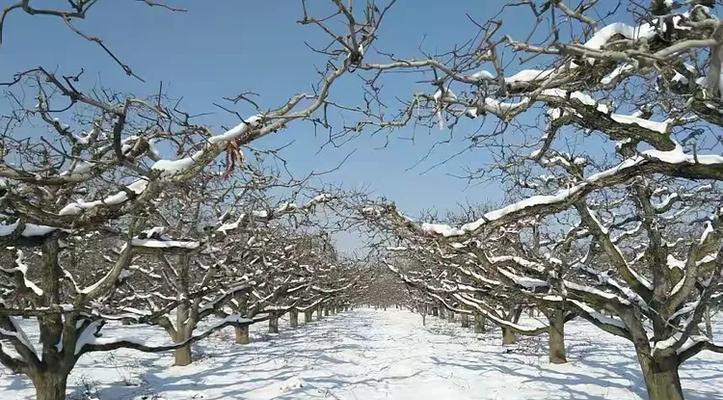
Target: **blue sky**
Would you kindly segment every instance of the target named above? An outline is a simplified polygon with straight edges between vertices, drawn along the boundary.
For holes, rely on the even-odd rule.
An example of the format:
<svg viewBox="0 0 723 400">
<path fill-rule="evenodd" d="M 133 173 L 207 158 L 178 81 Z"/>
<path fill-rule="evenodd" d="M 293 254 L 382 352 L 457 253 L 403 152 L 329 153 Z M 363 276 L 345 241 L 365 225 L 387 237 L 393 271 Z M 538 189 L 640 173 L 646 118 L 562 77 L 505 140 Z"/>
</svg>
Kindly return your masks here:
<svg viewBox="0 0 723 400">
<path fill-rule="evenodd" d="M 85 84 L 106 86 L 143 96 L 155 93 L 161 80 L 171 97 L 183 97 L 183 108 L 192 113 L 212 112 L 202 120 L 218 131 L 235 123 L 235 119 L 212 105 L 223 97 L 246 91 L 259 92 L 258 102 L 264 107 L 277 106 L 294 93 L 310 89 L 310 84 L 316 81 L 316 66 L 323 66 L 324 58 L 308 51 L 303 42 L 321 43 L 324 39 L 317 28 L 296 24 L 302 13 L 300 2 L 291 0 L 173 1 L 168 3 L 189 9 L 187 13 L 173 13 L 132 1 L 104 1 L 91 10 L 87 20 L 77 23 L 85 32 L 101 37 L 146 83 L 125 76 L 120 68 L 96 46 L 73 35 L 59 19 L 12 14 L 6 22 L 5 41 L 0 49 L 0 77 L 8 77 L 21 70 L 39 65 L 70 73 L 85 67 Z M 350 152 L 355 152 L 338 171 L 324 177 L 324 181 L 350 188 L 365 187 L 374 194 L 392 199 L 408 214 L 417 215 L 421 210 L 434 209 L 441 210 L 456 209 L 459 204 L 501 201 L 502 188 L 490 183 L 469 186 L 466 181 L 448 176 L 462 173 L 465 167 L 480 166 L 489 160 L 483 151 L 469 152 L 440 167 L 427 171 L 429 167 L 455 153 L 467 144 L 461 137 L 479 126 L 475 121 L 461 126 L 451 143 L 441 147 L 426 161 L 414 167 L 434 142 L 449 136 L 449 131 L 405 128 L 393 133 L 386 148 L 378 149 L 386 140 L 385 136 L 364 134 L 339 149 L 331 147 L 319 152 L 320 145 L 325 142 L 324 133 L 316 135 L 309 124 L 294 124 L 279 134 L 254 143 L 255 147 L 274 147 L 294 141 L 283 153 L 292 171 L 301 176 L 311 170 L 325 170 L 336 165 Z M 483 22 L 496 13 L 501 2 L 464 0 L 442 2 L 430 0 L 400 0 L 383 24 L 377 46 L 400 56 L 419 56 L 419 44 L 427 51 L 446 50 L 472 36 L 476 29 L 465 14 Z M 400 76 L 398 80 L 386 79 L 387 94 L 408 97 L 416 90 L 434 90 L 429 86 L 414 84 L 420 77 Z M 353 100 L 360 92 L 360 79 L 350 76 L 333 88 L 333 98 L 340 101 Z M 517 20 L 513 12 L 507 22 L 508 33 L 521 35 L 529 29 L 529 21 Z M 252 111 L 237 106 L 242 115 Z M 414 142 L 400 139 L 415 136 Z"/>
</svg>

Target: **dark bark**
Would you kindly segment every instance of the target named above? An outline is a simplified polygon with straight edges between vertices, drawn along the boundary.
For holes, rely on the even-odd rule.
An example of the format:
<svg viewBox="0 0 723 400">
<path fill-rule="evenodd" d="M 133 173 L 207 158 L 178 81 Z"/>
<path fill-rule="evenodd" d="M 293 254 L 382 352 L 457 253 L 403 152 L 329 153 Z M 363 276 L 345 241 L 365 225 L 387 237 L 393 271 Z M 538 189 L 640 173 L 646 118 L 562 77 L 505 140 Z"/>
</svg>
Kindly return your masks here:
<svg viewBox="0 0 723 400">
<path fill-rule="evenodd" d="M 468 328 L 470 325 L 469 319 L 469 315 L 467 314 L 462 314 L 461 317 L 461 326 L 464 328 Z"/>
<path fill-rule="evenodd" d="M 646 352 L 638 351 L 638 358 L 647 388 L 648 396 L 650 400 L 684 400 L 678 370 L 680 364 L 676 355 L 672 355 L 652 357 Z"/>
<path fill-rule="evenodd" d="M 475 316 L 474 321 L 475 319 L 474 329 L 475 333 L 483 333 L 485 330 L 485 317 L 480 314 L 475 314 Z"/>
<path fill-rule="evenodd" d="M 271 333 L 279 333 L 279 329 L 278 316 L 274 314 L 269 319 L 268 332 Z"/>
<path fill-rule="evenodd" d="M 62 371 L 47 371 L 34 376 L 32 380 L 36 390 L 36 400 L 64 400 L 67 386 L 67 373 L 63 373 Z"/>
<path fill-rule="evenodd" d="M 551 363 L 556 364 L 567 363 L 564 336 L 564 325 L 565 323 L 563 310 L 553 310 L 548 317 L 549 323 L 548 337 L 549 343 L 549 359 Z"/>
</svg>

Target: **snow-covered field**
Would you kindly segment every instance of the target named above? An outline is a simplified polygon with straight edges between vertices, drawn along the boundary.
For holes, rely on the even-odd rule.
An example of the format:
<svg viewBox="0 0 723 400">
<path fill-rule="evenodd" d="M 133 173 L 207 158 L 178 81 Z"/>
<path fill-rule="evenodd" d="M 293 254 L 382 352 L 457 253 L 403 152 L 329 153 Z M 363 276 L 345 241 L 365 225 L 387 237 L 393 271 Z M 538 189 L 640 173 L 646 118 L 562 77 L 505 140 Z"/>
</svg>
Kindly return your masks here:
<svg viewBox="0 0 723 400">
<path fill-rule="evenodd" d="M 70 399 L 96 398 L 105 400 L 144 399 L 370 399 L 572 399 L 603 400 L 646 399 L 645 390 L 630 345 L 579 320 L 566 325 L 569 364 L 553 365 L 548 363 L 545 348 L 546 337 L 522 339 L 516 346 L 502 347 L 499 331 L 490 329 L 486 334 L 476 335 L 469 329 L 431 317 L 423 328 L 420 316 L 404 311 L 355 310 L 343 313 L 291 330 L 283 322 L 282 333 L 277 335 L 253 334 L 254 343 L 244 346 L 234 345 L 231 330 L 222 332 L 196 346 L 197 361 L 186 367 L 173 367 L 171 354 L 146 354 L 128 351 L 89 354 L 83 357 L 69 379 Z M 703 353 L 682 367 L 683 384 L 688 400 L 723 400 L 723 354 Z M 33 399 L 32 385 L 24 378 L 0 369 L 0 399 Z M 147 334 L 163 341 L 163 333 L 147 330 Z M 716 334 L 723 335 L 723 323 L 718 322 Z"/>
</svg>

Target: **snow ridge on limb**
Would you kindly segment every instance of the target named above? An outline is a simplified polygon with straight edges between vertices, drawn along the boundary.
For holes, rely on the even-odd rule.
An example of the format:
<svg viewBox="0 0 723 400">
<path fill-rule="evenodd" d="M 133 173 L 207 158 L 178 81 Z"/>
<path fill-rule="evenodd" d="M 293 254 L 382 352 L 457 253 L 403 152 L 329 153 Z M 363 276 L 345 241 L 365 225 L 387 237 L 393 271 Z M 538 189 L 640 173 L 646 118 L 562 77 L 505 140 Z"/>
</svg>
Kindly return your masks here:
<svg viewBox="0 0 723 400">
<path fill-rule="evenodd" d="M 387 268 L 398 276 L 406 284 L 411 287 L 421 290 L 433 298 L 437 300 L 448 310 L 461 314 L 472 314 L 477 313 L 483 315 L 498 326 L 510 329 L 516 332 L 524 335 L 535 336 L 547 331 L 548 326 L 542 326 L 532 327 L 521 325 L 506 319 L 497 314 L 494 309 L 486 305 L 484 301 L 468 295 L 465 295 L 463 291 L 456 290 L 459 286 L 447 288 L 436 288 L 421 279 L 414 279 L 405 274 L 392 264 L 387 262 L 386 264 Z M 450 301 L 455 301 L 459 303 L 461 307 L 455 307 Z M 473 291 L 479 291 L 474 288 L 469 289 Z M 486 291 L 486 289 L 479 289 L 481 291 Z M 474 312 L 469 309 L 470 307 Z"/>
<path fill-rule="evenodd" d="M 147 352 L 158 352 L 171 350 L 183 347 L 205 338 L 217 331 L 228 326 L 247 326 L 262 320 L 262 318 L 254 319 L 243 318 L 239 315 L 235 314 L 226 317 L 202 332 L 194 335 L 180 342 L 170 344 L 158 345 L 150 345 L 142 338 L 135 337 L 113 338 L 106 338 L 100 335 L 100 331 L 105 323 L 103 320 L 98 320 L 88 325 L 78 337 L 75 350 L 77 356 L 90 352 L 107 351 L 122 348 L 127 348 Z"/>
<path fill-rule="evenodd" d="M 502 208 L 486 213 L 480 218 L 457 227 L 436 223 L 417 223 L 397 212 L 395 206 L 374 207 L 377 213 L 384 214 L 413 231 L 428 235 L 448 238 L 455 241 L 462 241 L 480 234 L 486 229 L 493 229 L 513 221 L 529 217 L 552 214 L 568 208 L 575 202 L 596 190 L 621 184 L 641 174 L 653 174 L 658 173 L 697 179 L 723 179 L 723 156 L 715 155 L 690 156 L 679 151 L 661 152 L 650 150 L 643 153 L 639 156 L 624 161 L 617 166 L 588 177 L 570 188 L 562 189 L 552 195 L 536 195 Z M 369 211 L 364 213 L 370 215 Z"/>
</svg>

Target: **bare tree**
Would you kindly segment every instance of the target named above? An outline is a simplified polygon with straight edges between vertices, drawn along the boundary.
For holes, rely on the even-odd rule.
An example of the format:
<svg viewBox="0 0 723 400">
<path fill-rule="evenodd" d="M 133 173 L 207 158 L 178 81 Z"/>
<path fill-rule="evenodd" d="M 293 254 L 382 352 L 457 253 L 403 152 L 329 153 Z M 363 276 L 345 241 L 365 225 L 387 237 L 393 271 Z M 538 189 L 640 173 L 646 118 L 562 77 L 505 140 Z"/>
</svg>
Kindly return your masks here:
<svg viewBox="0 0 723 400">
<path fill-rule="evenodd" d="M 477 24 L 479 36 L 450 51 L 417 59 L 401 59 L 389 54 L 386 62 L 364 63 L 359 68 L 370 71 L 369 86 L 382 102 L 381 82 L 387 71 L 410 70 L 432 74 L 436 93 L 417 92 L 395 119 L 384 118 L 370 106 L 358 126 L 388 129 L 413 123 L 457 129 L 467 117 L 481 124 L 471 137 L 470 149 L 485 148 L 497 163 L 471 171 L 469 178 L 499 179 L 508 191 L 509 205 L 486 213 L 464 224 L 417 223 L 388 203 L 371 205 L 367 217 L 384 220 L 384 225 L 429 252 L 468 261 L 477 281 L 509 290 L 546 309 L 562 310 L 579 315 L 602 329 L 633 342 L 651 399 L 683 399 L 678 373 L 680 364 L 704 349 L 721 352 L 723 348 L 698 332 L 701 319 L 718 290 L 722 266 L 719 183 L 723 177 L 723 159 L 721 155 L 721 57 L 723 28 L 713 9 L 699 2 L 682 3 L 655 0 L 647 3 L 580 1 L 573 7 L 562 1 L 512 2 L 505 9 L 529 9 L 534 30 L 523 42 L 503 34 L 505 18 Z M 431 293 L 450 290 L 442 285 L 399 271 L 410 282 Z M 511 246 L 496 246 L 495 238 L 511 235 Z M 462 295 L 461 285 L 470 281 L 452 281 L 453 294 Z M 612 21 L 632 17 L 637 25 Z M 512 54 L 523 68 L 505 61 Z M 534 62 L 543 63 L 543 67 L 524 68 Z"/>
<path fill-rule="evenodd" d="M 149 239 L 141 237 L 143 225 L 157 205 L 156 200 L 192 181 L 225 153 L 227 173 L 243 164 L 242 147 L 259 138 L 282 130 L 292 121 L 308 120 L 318 110 L 327 106 L 331 85 L 362 62 L 364 48 L 370 46 L 386 9 L 369 6 L 359 11 L 334 0 L 331 15 L 315 18 L 304 6 L 302 24 L 315 25 L 331 36 L 332 41 L 322 49 L 327 59 L 312 93 L 294 94 L 279 106 L 261 110 L 224 132 L 214 134 L 209 128 L 195 123 L 192 116 L 169 102 L 162 89 L 155 95 L 142 98 L 103 88 L 87 89 L 83 88 L 83 72 L 67 74 L 42 67 L 22 71 L 3 84 L 14 107 L 3 118 L 0 198 L 4 209 L 0 233 L 3 243 L 17 251 L 11 268 L 3 268 L 0 310 L 0 337 L 14 348 L 15 355 L 0 347 L 0 362 L 10 369 L 27 375 L 33 381 L 39 399 L 64 399 L 68 374 L 82 354 L 125 347 L 149 352 L 182 348 L 227 325 L 241 327 L 255 322 L 234 313 L 202 334 L 188 335 L 189 328 L 172 344 L 152 347 L 132 338 L 108 338 L 100 336 L 101 327 L 113 317 L 105 313 L 118 304 L 119 288 L 135 267 L 132 262 L 139 252 L 147 251 Z M 99 40 L 74 28 L 73 20 L 84 18 L 96 1 L 70 1 L 68 10 L 35 8 L 31 1 L 23 0 L 4 9 L 1 21 L 15 12 L 58 17 L 79 35 L 104 49 L 130 76 L 135 74 Z M 200 317 L 242 289 L 236 288 L 208 295 L 216 299 L 209 302 L 200 293 L 168 306 Z M 78 263 L 88 266 L 93 258 L 79 260 L 72 257 L 85 253 L 78 248 L 97 236 L 96 245 L 110 261 L 97 265 L 104 269 L 91 280 L 73 270 Z M 163 253 L 173 250 L 178 255 L 180 271 L 190 267 L 197 242 L 170 241 L 163 244 Z M 35 316 L 41 336 L 41 350 L 31 343 L 14 318 L 21 316 Z M 54 135 L 25 137 L 22 130 L 41 125 Z M 342 31 L 330 27 L 341 20 Z M 165 6 L 159 2 L 145 1 L 150 6 Z M 182 281 L 186 273 L 176 276 Z"/>
</svg>

